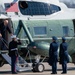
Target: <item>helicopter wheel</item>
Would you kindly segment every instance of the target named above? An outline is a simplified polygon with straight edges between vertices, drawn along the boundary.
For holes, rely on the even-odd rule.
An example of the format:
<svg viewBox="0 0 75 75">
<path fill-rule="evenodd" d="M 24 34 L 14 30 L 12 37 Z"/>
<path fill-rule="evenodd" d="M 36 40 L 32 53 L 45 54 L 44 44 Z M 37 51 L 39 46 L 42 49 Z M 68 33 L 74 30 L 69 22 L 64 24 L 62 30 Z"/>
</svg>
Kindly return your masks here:
<svg viewBox="0 0 75 75">
<path fill-rule="evenodd" d="M 32 71 L 35 72 L 43 72 L 44 70 L 45 69 L 43 64 L 39 63 L 34 66 Z"/>
<path fill-rule="evenodd" d="M 42 64 L 38 64 L 36 67 L 37 71 L 39 72 L 43 72 L 44 70 L 44 65 Z"/>
</svg>

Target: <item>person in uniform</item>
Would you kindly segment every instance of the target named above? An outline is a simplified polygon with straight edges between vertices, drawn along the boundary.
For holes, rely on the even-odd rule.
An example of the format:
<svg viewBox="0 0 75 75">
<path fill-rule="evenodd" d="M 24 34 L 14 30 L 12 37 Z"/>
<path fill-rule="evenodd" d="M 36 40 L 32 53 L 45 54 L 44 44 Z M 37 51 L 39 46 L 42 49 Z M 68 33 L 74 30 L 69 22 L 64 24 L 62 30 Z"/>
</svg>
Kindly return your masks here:
<svg viewBox="0 0 75 75">
<path fill-rule="evenodd" d="M 58 56 L 58 46 L 57 39 L 54 35 L 52 38 L 52 43 L 50 44 L 49 53 L 49 63 L 52 67 L 52 73 L 50 74 L 57 74 L 57 68 Z"/>
<path fill-rule="evenodd" d="M 13 35 L 11 36 L 12 40 L 9 44 L 9 55 L 11 58 L 11 66 L 12 64 L 11 68 L 12 74 L 16 74 L 17 73 L 16 70 L 16 66 L 18 55 L 18 50 L 17 46 L 20 45 L 21 45 L 21 44 L 20 40 L 17 41 L 16 35 Z"/>
<path fill-rule="evenodd" d="M 6 18 L 0 25 L 0 45 L 2 50 L 6 49 L 8 48 L 6 48 L 4 43 L 6 43 L 6 31 L 8 31 L 12 36 L 12 31 L 11 30 L 8 26 L 8 20 Z"/>
<path fill-rule="evenodd" d="M 69 62 L 68 51 L 67 52 L 68 44 L 66 42 L 66 38 L 64 37 L 62 37 L 62 43 L 60 45 L 60 51 L 59 52 L 60 62 L 58 63 L 62 64 L 62 70 L 63 70 L 62 74 L 66 74 L 67 72 L 67 63 Z"/>
</svg>

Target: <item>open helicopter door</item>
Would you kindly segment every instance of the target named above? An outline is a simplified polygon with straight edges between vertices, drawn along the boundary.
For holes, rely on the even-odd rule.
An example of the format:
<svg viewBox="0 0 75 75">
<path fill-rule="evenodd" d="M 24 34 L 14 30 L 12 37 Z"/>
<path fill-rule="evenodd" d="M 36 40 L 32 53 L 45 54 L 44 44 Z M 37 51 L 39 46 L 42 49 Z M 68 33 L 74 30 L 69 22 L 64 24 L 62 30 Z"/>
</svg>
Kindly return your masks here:
<svg viewBox="0 0 75 75">
<path fill-rule="evenodd" d="M 18 61 L 16 65 L 16 70 L 18 71 L 22 71 L 31 70 L 32 68 L 23 58 L 19 55 Z M 0 57 L 1 55 L 0 60 L 0 67 L 3 66 L 4 62 L 5 59 L 10 66 L 11 64 L 11 58 L 8 54 L 8 50 L 1 50 L 0 48 Z M 8 27 L 9 25 L 9 27 L 12 31 L 13 32 L 12 24 L 11 19 L 6 16 L 1 14 L 0 17 L 0 24 L 3 23 L 3 22 L 6 18 L 9 22 Z M 7 48 L 8 46 L 7 42 L 8 43 L 9 43 L 11 39 L 10 36 L 12 35 L 8 35 L 10 34 L 6 31 L 6 43 L 4 39 L 2 40 L 1 38 L 0 41 L 1 43 L 2 41 Z M 0 45 L 0 47 L 1 47 L 1 46 Z"/>
<path fill-rule="evenodd" d="M 0 14 L 0 25 L 3 24 L 4 20 L 8 20 L 8 26 L 13 33 L 12 28 L 12 24 L 10 23 L 12 23 L 10 18 L 2 14 Z M 10 39 L 11 40 L 10 36 L 12 35 L 8 35 L 10 34 L 6 31 L 5 35 L 6 33 L 6 37 L 5 38 L 8 43 L 9 43 Z"/>
<path fill-rule="evenodd" d="M 8 44 L 10 41 L 12 39 L 10 37 L 11 35 L 8 32 L 7 30 L 5 31 L 5 39 L 4 39 L 0 37 L 0 52 L 1 50 L 5 50 L 8 49 Z M 11 25 L 13 25 L 11 24 L 11 19 L 4 15 L 3 14 L 0 14 L 0 25 L 3 25 L 4 24 L 4 20 L 8 20 L 8 26 L 9 28 L 13 32 L 12 30 L 12 26 Z M 2 42 L 4 42 L 5 44 L 3 44 L 4 46 L 2 47 Z M 4 40 L 2 41 L 2 40 Z M 6 46 L 5 46 L 6 45 Z"/>
</svg>

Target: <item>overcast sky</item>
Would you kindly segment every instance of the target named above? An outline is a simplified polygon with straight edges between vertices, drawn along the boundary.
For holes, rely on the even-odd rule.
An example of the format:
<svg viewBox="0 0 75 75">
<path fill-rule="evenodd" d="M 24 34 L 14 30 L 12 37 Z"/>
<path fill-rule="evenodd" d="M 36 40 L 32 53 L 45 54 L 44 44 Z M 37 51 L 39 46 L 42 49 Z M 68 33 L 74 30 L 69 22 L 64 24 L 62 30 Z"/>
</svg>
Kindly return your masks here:
<svg viewBox="0 0 75 75">
<path fill-rule="evenodd" d="M 60 1 L 64 1 L 71 2 L 71 1 L 75 2 L 75 0 L 58 0 Z"/>
<path fill-rule="evenodd" d="M 71 7 L 75 8 L 75 0 L 60 0 L 58 1 L 64 2 L 67 6 L 73 8 Z"/>
</svg>

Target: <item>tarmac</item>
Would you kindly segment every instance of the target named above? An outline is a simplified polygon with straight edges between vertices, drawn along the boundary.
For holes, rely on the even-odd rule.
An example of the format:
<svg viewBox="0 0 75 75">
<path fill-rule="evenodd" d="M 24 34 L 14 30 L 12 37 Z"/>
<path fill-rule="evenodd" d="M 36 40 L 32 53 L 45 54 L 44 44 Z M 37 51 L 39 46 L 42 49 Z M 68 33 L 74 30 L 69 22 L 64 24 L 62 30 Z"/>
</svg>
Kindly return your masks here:
<svg viewBox="0 0 75 75">
<path fill-rule="evenodd" d="M 45 67 L 45 71 L 43 72 L 35 72 L 29 71 L 21 72 L 17 72 L 19 73 L 14 75 L 16 75 L 64 75 L 62 74 L 61 74 L 62 70 L 61 64 L 60 66 L 58 62 L 58 65 L 57 74 L 51 74 L 52 70 L 51 69 L 51 65 L 50 67 L 47 63 L 43 63 Z M 0 67 L 0 75 L 13 75 L 11 72 L 11 66 L 8 64 L 3 65 L 5 66 Z M 67 67 L 68 65 L 68 69 L 67 74 L 64 74 L 65 75 L 75 75 L 75 65 L 71 63 L 68 63 Z"/>
</svg>

